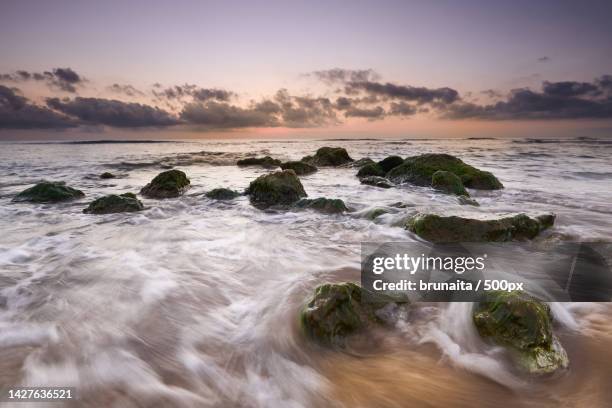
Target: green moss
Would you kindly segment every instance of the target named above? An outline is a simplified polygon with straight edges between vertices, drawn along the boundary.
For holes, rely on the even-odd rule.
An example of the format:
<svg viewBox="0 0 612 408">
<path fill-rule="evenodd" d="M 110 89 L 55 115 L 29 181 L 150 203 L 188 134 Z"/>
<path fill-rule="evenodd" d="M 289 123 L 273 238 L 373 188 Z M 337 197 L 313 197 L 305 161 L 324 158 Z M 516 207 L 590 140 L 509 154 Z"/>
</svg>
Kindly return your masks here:
<svg viewBox="0 0 612 408">
<path fill-rule="evenodd" d="M 435 189 L 441 191 L 448 194 L 452 194 L 462 196 L 469 196 L 461 180 L 458 176 L 453 173 L 446 171 L 440 170 L 435 172 L 432 176 L 431 186 Z"/>
<path fill-rule="evenodd" d="M 300 161 L 290 161 L 281 164 L 280 167 L 284 170 L 292 170 L 298 175 L 304 175 L 311 174 L 317 171 L 316 167 L 307 163 Z"/>
<path fill-rule="evenodd" d="M 354 161 L 349 155 L 345 148 L 337 147 L 323 147 L 317 150 L 315 156 L 307 156 L 301 159 L 302 161 L 317 167 L 324 166 L 339 166 Z"/>
<path fill-rule="evenodd" d="M 402 164 L 403 164 L 404 160 L 402 157 L 398 156 L 389 156 L 384 159 L 378 162 L 378 164 L 383 171 L 385 173 Z"/>
<path fill-rule="evenodd" d="M 299 179 L 293 170 L 284 170 L 264 175 L 251 182 L 247 191 L 253 204 L 260 208 L 265 208 L 274 205 L 289 205 L 294 203 L 307 195 Z"/>
<path fill-rule="evenodd" d="M 389 213 L 389 210 L 385 208 L 379 207 L 378 207 L 369 211 L 365 214 L 365 218 L 370 220 L 374 220 L 382 215 Z"/>
<path fill-rule="evenodd" d="M 472 316 L 475 325 L 481 337 L 489 339 L 499 345 L 508 347 L 514 351 L 520 366 L 533 374 L 539 374 L 551 372 L 561 367 L 566 367 L 568 363 L 566 354 L 555 337 L 552 328 L 552 315 L 548 305 L 522 291 L 507 292 L 501 291 L 485 292 L 482 300 L 475 305 Z"/>
<path fill-rule="evenodd" d="M 342 213 L 349 210 L 348 209 L 342 199 L 330 199 L 322 197 L 321 198 L 311 199 L 302 199 L 295 204 L 297 208 L 306 208 L 311 209 L 327 214 L 335 214 Z"/>
<path fill-rule="evenodd" d="M 141 189 L 141 194 L 148 197 L 155 198 L 164 198 L 177 197 L 183 194 L 189 186 L 190 182 L 185 173 L 179 170 L 168 170 L 157 175 L 151 182 Z"/>
<path fill-rule="evenodd" d="M 431 242 L 501 242 L 515 240 L 533 239 L 539 232 L 547 227 L 541 224 L 537 219 L 531 218 L 524 214 L 490 220 L 482 220 L 453 216 L 443 216 L 435 214 L 420 214 L 407 221 L 406 228 L 418 235 L 422 238 Z"/>
<path fill-rule="evenodd" d="M 434 173 L 440 170 L 447 171 L 453 173 L 459 177 L 464 185 L 469 188 L 493 190 L 504 188 L 500 181 L 489 172 L 482 171 L 471 166 L 465 163 L 458 158 L 447 154 L 424 154 L 419 156 L 409 157 L 404 162 L 387 173 L 387 178 L 397 183 L 407 182 L 422 186 L 429 186 Z"/>
<path fill-rule="evenodd" d="M 205 193 L 206 197 L 211 199 L 220 200 L 230 200 L 235 198 L 239 196 L 241 194 L 233 190 L 225 188 L 217 188 Z"/>
<path fill-rule="evenodd" d="M 129 193 L 118 195 L 108 195 L 97 199 L 90 203 L 88 207 L 82 211 L 85 213 L 92 214 L 104 214 L 126 212 L 136 212 L 144 209 L 143 204 L 138 200 L 134 194 Z"/>
<path fill-rule="evenodd" d="M 377 176 L 381 177 L 385 175 L 385 173 L 379 164 L 375 163 L 371 164 L 369 164 L 364 166 L 360 168 L 356 176 L 360 178 L 372 176 Z"/>
<path fill-rule="evenodd" d="M 258 158 L 256 157 L 243 159 L 237 161 L 237 165 L 242 166 L 248 166 L 257 165 L 265 167 L 272 168 L 277 167 L 281 165 L 281 161 L 273 158 L 269 156 L 264 156 L 266 157 Z"/>
<path fill-rule="evenodd" d="M 44 181 L 19 193 L 14 197 L 13 201 L 18 202 L 50 203 L 54 202 L 58 202 L 76 199 L 84 196 L 83 192 L 79 190 L 66 186 L 64 182 L 50 182 Z"/>
</svg>

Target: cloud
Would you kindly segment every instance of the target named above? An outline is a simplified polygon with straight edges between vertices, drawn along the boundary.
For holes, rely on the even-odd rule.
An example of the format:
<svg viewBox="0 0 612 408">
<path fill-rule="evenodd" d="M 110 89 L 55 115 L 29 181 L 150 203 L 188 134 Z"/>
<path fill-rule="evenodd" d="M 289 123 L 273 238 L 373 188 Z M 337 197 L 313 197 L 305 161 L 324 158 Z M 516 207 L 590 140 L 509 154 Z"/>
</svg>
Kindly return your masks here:
<svg viewBox="0 0 612 408">
<path fill-rule="evenodd" d="M 447 87 L 432 89 L 424 87 L 418 87 L 398 85 L 389 82 L 385 83 L 366 81 L 353 81 L 346 84 L 345 88 L 346 94 L 353 95 L 364 92 L 370 95 L 382 97 L 386 99 L 392 99 L 409 101 L 413 101 L 419 104 L 430 103 L 434 102 L 448 104 L 455 102 L 459 99 L 459 95 L 456 90 Z"/>
<path fill-rule="evenodd" d="M 371 121 L 376 120 L 383 119 L 385 116 L 385 112 L 381 105 L 370 109 L 366 108 L 360 108 L 352 107 L 346 110 L 345 115 L 347 117 L 352 117 L 365 118 Z"/>
<path fill-rule="evenodd" d="M 72 127 L 77 125 L 74 121 L 49 109 L 32 104 L 28 99 L 18 94 L 16 88 L 10 88 L 0 85 L 0 129 L 24 129 L 47 128 L 47 129 Z"/>
<path fill-rule="evenodd" d="M 319 80 L 329 85 L 341 83 L 352 82 L 374 81 L 379 79 L 380 75 L 371 69 L 359 70 L 355 70 L 336 68 L 327 70 L 315 71 L 310 74 Z"/>
<path fill-rule="evenodd" d="M 77 87 L 85 82 L 85 79 L 76 72 L 70 68 L 55 68 L 50 71 L 38 72 L 31 72 L 24 70 L 18 70 L 11 74 L 0 74 L 0 81 L 10 82 L 35 81 L 42 81 L 52 88 L 71 93 L 76 93 Z"/>
<path fill-rule="evenodd" d="M 104 125 L 122 128 L 153 127 L 164 127 L 179 124 L 179 122 L 174 116 L 167 112 L 158 108 L 136 103 L 128 103 L 110 99 L 77 97 L 71 100 L 70 99 L 48 98 L 46 101 L 48 107 L 55 110 L 79 119 L 82 123 L 94 125 Z"/>
<path fill-rule="evenodd" d="M 612 83 L 610 76 L 603 76 L 590 83 L 569 81 L 559 82 L 543 82 L 541 93 L 526 88 L 513 90 L 507 100 L 488 105 L 478 105 L 470 103 L 459 103 L 449 106 L 441 116 L 452 119 L 463 119 L 467 118 L 492 120 L 527 119 L 612 119 Z"/>
<path fill-rule="evenodd" d="M 232 99 L 235 95 L 234 93 L 226 90 L 214 88 L 201 88 L 195 85 L 187 84 L 169 87 L 161 90 L 161 85 L 156 83 L 154 86 L 153 94 L 160 100 L 178 101 L 182 101 L 186 98 L 190 98 L 194 101 L 203 101 L 214 100 L 222 102 L 227 102 Z"/>
<path fill-rule="evenodd" d="M 108 87 L 107 88 L 108 91 L 118 94 L 123 94 L 131 97 L 140 96 L 144 96 L 144 93 L 137 89 L 133 86 L 128 84 L 124 85 L 120 85 L 120 84 L 115 83 Z"/>
<path fill-rule="evenodd" d="M 550 62 L 551 60 L 551 58 L 547 56 L 542 56 L 537 59 L 538 62 L 543 63 Z"/>
<path fill-rule="evenodd" d="M 417 108 L 413 105 L 409 104 L 405 102 L 400 102 L 398 103 L 391 103 L 391 108 L 389 114 L 397 116 L 411 116 L 417 114 Z M 423 111 L 426 112 L 426 110 Z"/>
<path fill-rule="evenodd" d="M 503 95 L 500 91 L 493 89 L 488 89 L 480 92 L 482 94 L 483 94 L 492 99 L 497 99 L 503 97 Z"/>
<path fill-rule="evenodd" d="M 184 122 L 211 128 L 219 128 L 224 129 L 254 127 L 274 127 L 279 125 L 275 116 L 270 111 L 262 110 L 255 108 L 243 108 L 225 103 L 213 101 L 208 101 L 207 103 L 195 102 L 185 105 L 179 116 Z"/>
</svg>

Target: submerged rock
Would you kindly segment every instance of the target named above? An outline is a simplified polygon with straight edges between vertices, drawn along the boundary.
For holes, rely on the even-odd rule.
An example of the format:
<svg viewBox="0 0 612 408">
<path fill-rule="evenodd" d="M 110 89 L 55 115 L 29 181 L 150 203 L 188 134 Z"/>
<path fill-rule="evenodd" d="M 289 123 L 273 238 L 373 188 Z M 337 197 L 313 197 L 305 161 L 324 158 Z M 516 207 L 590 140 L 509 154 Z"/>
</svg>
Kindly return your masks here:
<svg viewBox="0 0 612 408">
<path fill-rule="evenodd" d="M 116 177 L 113 173 L 107 172 L 101 173 L 99 177 L 102 179 L 109 179 L 116 178 Z"/>
<path fill-rule="evenodd" d="M 44 181 L 17 194 L 12 201 L 19 202 L 48 203 L 65 201 L 79 198 L 84 196 L 83 191 L 66 186 L 64 182 L 52 182 Z"/>
<path fill-rule="evenodd" d="M 552 328 L 552 315 L 548 305 L 522 291 L 506 292 L 502 291 L 486 292 L 482 300 L 475 305 L 472 315 L 474 323 L 481 337 L 492 340 L 496 344 L 507 347 L 512 350 L 516 361 L 520 368 L 532 374 L 546 374 L 551 373 L 561 368 L 568 368 L 569 362 L 567 354 L 554 334 Z"/>
<path fill-rule="evenodd" d="M 260 176 L 250 183 L 247 193 L 250 197 L 251 201 L 256 207 L 265 208 L 275 205 L 289 205 L 294 203 L 307 195 L 299 179 L 293 170 L 284 170 Z"/>
<path fill-rule="evenodd" d="M 361 178 L 365 177 L 374 176 L 382 177 L 385 175 L 385 171 L 382 168 L 378 163 L 371 163 L 373 164 L 368 164 L 360 168 L 357 174 L 357 177 Z"/>
<path fill-rule="evenodd" d="M 317 171 L 317 167 L 309 164 L 302 161 L 290 161 L 281 164 L 280 167 L 284 170 L 292 170 L 298 175 L 306 175 L 311 174 Z"/>
<path fill-rule="evenodd" d="M 343 167 L 360 168 L 365 166 L 369 164 L 373 164 L 375 163 L 372 159 L 368 158 L 364 158 L 348 163 L 344 165 L 343 166 Z"/>
<path fill-rule="evenodd" d="M 458 176 L 466 187 L 477 189 L 494 190 L 503 188 L 502 183 L 491 173 L 477 169 L 465 163 L 458 158 L 447 154 L 425 154 L 407 158 L 404 162 L 387 173 L 387 177 L 394 182 L 399 183 L 407 182 L 422 186 L 427 186 L 431 185 L 432 176 L 436 172 L 440 170 L 451 172 Z"/>
<path fill-rule="evenodd" d="M 327 214 L 335 214 L 342 213 L 349 210 L 348 209 L 342 199 L 330 199 L 322 197 L 321 198 L 311 199 L 302 199 L 296 203 L 296 207 L 300 208 L 304 208 L 311 209 Z"/>
<path fill-rule="evenodd" d="M 435 172 L 432 176 L 431 185 L 434 189 L 448 194 L 452 194 L 460 196 L 469 196 L 460 178 L 456 175 L 448 171 L 439 170 Z"/>
<path fill-rule="evenodd" d="M 323 147 L 318 149 L 314 156 L 307 156 L 301 159 L 302 161 L 317 167 L 324 166 L 338 166 L 349 163 L 354 161 L 348 154 L 345 148 L 338 147 Z"/>
<path fill-rule="evenodd" d="M 241 194 L 236 191 L 230 189 L 224 188 L 217 188 L 204 193 L 207 198 L 218 200 L 230 200 L 236 198 Z"/>
<path fill-rule="evenodd" d="M 435 214 L 418 214 L 406 222 L 406 228 L 415 233 L 422 238 L 431 242 L 441 243 L 446 242 L 500 242 L 514 240 L 534 239 L 540 232 L 553 224 L 544 224 L 536 218 L 531 218 L 524 214 L 489 220 L 483 220 L 467 218 L 456 216 L 443 216 Z"/>
<path fill-rule="evenodd" d="M 371 185 L 376 187 L 385 188 L 390 188 L 394 186 L 390 181 L 385 178 L 377 176 L 367 176 L 369 177 L 364 177 L 360 179 L 361 184 Z"/>
<path fill-rule="evenodd" d="M 166 198 L 177 197 L 183 194 L 188 189 L 190 182 L 185 173 L 179 170 L 168 170 L 157 175 L 151 182 L 141 189 L 141 194 L 147 197 L 154 198 Z"/>
<path fill-rule="evenodd" d="M 136 212 L 144 209 L 142 202 L 138 200 L 136 196 L 132 192 L 119 195 L 108 195 L 97 199 L 90 203 L 88 207 L 82 211 L 85 213 L 92 214 L 105 214 L 125 212 Z"/>
<path fill-rule="evenodd" d="M 378 162 L 379 167 L 383 170 L 384 174 L 388 172 L 394 168 L 402 164 L 403 164 L 404 160 L 402 157 L 398 156 L 389 156 L 384 159 Z"/>
<path fill-rule="evenodd" d="M 237 166 L 248 166 L 257 165 L 269 168 L 277 167 L 281 165 L 281 161 L 277 159 L 273 159 L 273 158 L 269 156 L 259 158 L 255 157 L 242 159 L 237 161 Z"/>
<path fill-rule="evenodd" d="M 365 213 L 365 218 L 372 221 L 381 216 L 390 212 L 388 209 L 381 207 L 377 207 L 370 210 Z"/>
</svg>

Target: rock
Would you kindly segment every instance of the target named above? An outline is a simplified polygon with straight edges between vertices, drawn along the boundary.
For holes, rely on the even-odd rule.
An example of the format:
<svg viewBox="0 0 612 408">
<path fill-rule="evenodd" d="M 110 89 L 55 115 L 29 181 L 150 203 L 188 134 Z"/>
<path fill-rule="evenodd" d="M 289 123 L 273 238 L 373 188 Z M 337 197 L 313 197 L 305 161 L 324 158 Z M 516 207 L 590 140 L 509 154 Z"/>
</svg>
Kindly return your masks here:
<svg viewBox="0 0 612 408">
<path fill-rule="evenodd" d="M 269 156 L 264 157 L 260 158 L 255 157 L 242 159 L 237 161 L 237 166 L 248 166 L 257 165 L 262 166 L 268 168 L 273 168 L 277 167 L 281 165 L 281 161 L 273 158 Z"/>
<path fill-rule="evenodd" d="M 275 205 L 289 205 L 294 203 L 307 195 L 299 179 L 293 170 L 283 170 L 261 176 L 251 182 L 247 191 L 253 204 L 257 207 L 262 208 L 266 208 Z"/>
<path fill-rule="evenodd" d="M 448 171 L 439 170 L 435 172 L 432 176 L 431 185 L 434 189 L 448 194 L 452 194 L 460 196 L 465 196 L 469 197 L 469 193 L 466 191 L 464 186 L 460 178 L 455 174 Z"/>
<path fill-rule="evenodd" d="M 113 174 L 109 172 L 105 172 L 99 175 L 101 176 L 98 176 L 102 179 L 109 179 L 117 177 Z"/>
<path fill-rule="evenodd" d="M 370 210 L 365 214 L 365 218 L 373 221 L 375 219 L 382 215 L 386 214 L 390 212 L 388 209 L 380 207 L 376 207 L 376 208 Z"/>
<path fill-rule="evenodd" d="M 552 328 L 552 315 L 548 305 L 522 291 L 507 292 L 503 291 L 486 292 L 482 300 L 475 305 L 472 315 L 474 323 L 481 337 L 492 340 L 496 344 L 507 347 L 512 350 L 515 360 L 521 368 L 531 374 L 549 374 L 561 368 L 567 368 L 569 364 L 567 354 L 554 334 Z"/>
<path fill-rule="evenodd" d="M 452 216 L 444 216 L 433 214 L 418 214 L 406 222 L 406 228 L 428 241 L 436 243 L 451 242 L 501 242 L 515 240 L 533 239 L 541 231 L 550 226 L 542 224 L 538 219 L 531 218 L 524 214 L 489 220 L 482 220 Z"/>
<path fill-rule="evenodd" d="M 393 185 L 390 181 L 385 178 L 376 176 L 370 176 L 368 177 L 364 177 L 360 179 L 361 184 L 363 184 L 370 185 L 382 188 L 389 188 L 393 187 Z"/>
<path fill-rule="evenodd" d="M 302 161 L 317 167 L 324 166 L 338 166 L 349 163 L 354 161 L 347 153 L 346 149 L 339 147 L 323 147 L 317 150 L 315 156 L 307 156 L 302 159 Z"/>
<path fill-rule="evenodd" d="M 188 189 L 190 182 L 185 173 L 179 170 L 168 170 L 157 175 L 151 182 L 141 189 L 141 194 L 147 197 L 154 198 L 166 198 L 177 197 L 183 194 Z"/>
<path fill-rule="evenodd" d="M 404 163 L 394 168 L 386 174 L 387 178 L 396 183 L 410 182 L 410 183 L 422 186 L 430 186 L 433 174 L 437 171 L 442 170 L 451 172 L 458 176 L 466 187 L 477 189 L 494 190 L 503 188 L 502 183 L 491 173 L 477 169 L 465 163 L 456 157 L 446 154 L 425 154 L 407 158 Z"/>
<path fill-rule="evenodd" d="M 364 166 L 360 168 L 357 174 L 357 177 L 361 178 L 365 177 L 374 176 L 382 177 L 385 175 L 385 171 L 382 169 L 380 165 L 376 163 L 372 163 Z"/>
<path fill-rule="evenodd" d="M 378 162 L 378 164 L 385 174 L 394 168 L 402 164 L 403 164 L 404 160 L 402 157 L 398 156 L 388 156 L 388 157 Z"/>
<path fill-rule="evenodd" d="M 208 198 L 218 200 L 230 200 L 236 198 L 241 194 L 236 191 L 230 189 L 224 188 L 216 188 L 204 194 Z"/>
<path fill-rule="evenodd" d="M 350 162 L 342 166 L 342 167 L 359 168 L 363 167 L 366 165 L 375 163 L 372 159 L 368 158 L 363 158 L 352 162 Z"/>
<path fill-rule="evenodd" d="M 280 164 L 281 169 L 286 170 L 290 169 L 294 171 L 298 175 L 307 175 L 313 173 L 317 171 L 317 167 L 301 161 L 291 161 Z"/>
<path fill-rule="evenodd" d="M 114 194 L 101 197 L 91 202 L 87 208 L 83 210 L 84 213 L 93 214 L 105 214 L 125 212 L 133 212 L 140 211 L 144 209 L 142 202 L 138 200 L 132 192 L 119 195 L 114 195 Z"/>
<path fill-rule="evenodd" d="M 480 204 L 474 199 L 469 197 L 463 196 L 457 196 L 457 199 L 460 205 L 465 205 L 480 206 Z"/>
<path fill-rule="evenodd" d="M 311 209 L 327 214 L 335 214 L 342 213 L 349 210 L 348 209 L 342 199 L 330 199 L 321 197 L 323 198 L 309 199 L 302 199 L 296 203 L 296 207 L 301 208 L 306 208 Z"/>
<path fill-rule="evenodd" d="M 64 182 L 52 182 L 44 181 L 17 194 L 12 201 L 19 202 L 48 203 L 65 201 L 79 198 L 84 196 L 83 192 L 79 190 L 66 186 Z"/>
</svg>

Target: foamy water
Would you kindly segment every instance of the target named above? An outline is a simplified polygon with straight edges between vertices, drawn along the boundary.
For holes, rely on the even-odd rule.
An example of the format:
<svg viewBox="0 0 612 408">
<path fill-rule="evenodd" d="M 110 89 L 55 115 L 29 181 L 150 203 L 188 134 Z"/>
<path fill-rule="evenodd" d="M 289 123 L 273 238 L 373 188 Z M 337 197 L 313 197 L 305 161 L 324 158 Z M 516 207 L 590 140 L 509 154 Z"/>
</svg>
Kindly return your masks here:
<svg viewBox="0 0 612 408">
<path fill-rule="evenodd" d="M 558 221 L 543 239 L 577 241 L 609 241 L 612 237 L 611 143 L 587 138 L 552 142 L 523 140 L 283 141 L 146 143 L 134 144 L 0 144 L 0 386 L 76 386 L 80 401 L 73 406 L 298 407 L 325 406 L 399 406 L 410 397 L 414 404 L 469 406 L 470 397 L 481 398 L 484 406 L 504 398 L 519 406 L 577 406 L 608 401 L 605 389 L 589 383 L 572 389 L 577 373 L 610 373 L 597 360 L 611 366 L 612 328 L 608 304 L 553 304 L 558 331 L 573 363 L 569 372 L 551 382 L 526 379 L 515 373 L 500 350 L 481 341 L 471 324 L 470 304 L 419 304 L 398 318 L 396 326 L 356 345 L 352 354 L 326 351 L 302 339 L 297 324 L 297 312 L 317 285 L 326 281 L 359 280 L 360 242 L 413 241 L 415 237 L 395 224 L 417 211 L 434 210 L 470 215 L 556 212 Z M 234 166 L 236 160 L 248 154 L 269 155 L 283 160 L 300 158 L 325 145 L 346 147 L 353 158 L 448 152 L 497 175 L 507 188 L 500 191 L 470 191 L 481 207 L 459 205 L 456 199 L 423 187 L 409 186 L 385 190 L 359 184 L 353 168 L 322 169 L 301 179 L 309 197 L 341 198 L 354 210 L 351 214 L 330 216 L 311 212 L 266 212 L 255 209 L 244 196 L 230 202 L 214 202 L 202 194 L 218 186 L 241 190 L 266 169 Z M 142 199 L 147 210 L 133 214 L 87 215 L 81 212 L 90 200 L 108 193 L 136 192 L 168 165 L 186 171 L 193 185 L 183 198 L 160 200 Z M 63 181 L 84 191 L 87 197 L 74 202 L 49 205 L 11 204 L 11 196 L 42 179 Z M 364 215 L 375 207 L 387 207 L 391 212 L 370 222 Z M 96 176 L 107 170 L 121 177 L 103 181 Z M 397 202 L 408 204 L 405 208 L 388 207 Z M 379 383 L 391 372 L 388 383 Z"/>
</svg>

